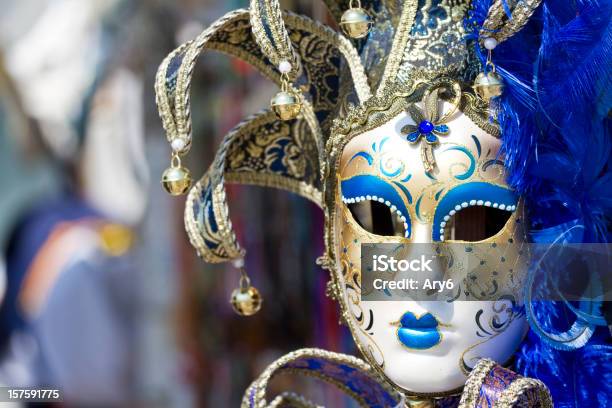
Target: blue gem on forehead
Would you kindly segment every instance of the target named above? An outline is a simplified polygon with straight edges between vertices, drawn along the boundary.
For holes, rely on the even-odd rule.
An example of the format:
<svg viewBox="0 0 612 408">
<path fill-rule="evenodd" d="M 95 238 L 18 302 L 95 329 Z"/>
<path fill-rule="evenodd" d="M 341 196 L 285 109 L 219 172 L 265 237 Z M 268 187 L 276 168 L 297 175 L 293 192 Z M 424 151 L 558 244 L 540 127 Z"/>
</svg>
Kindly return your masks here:
<svg viewBox="0 0 612 408">
<path fill-rule="evenodd" d="M 422 134 L 427 134 L 433 131 L 434 129 L 434 125 L 432 122 L 425 120 L 423 120 L 418 126 L 419 132 Z"/>
</svg>

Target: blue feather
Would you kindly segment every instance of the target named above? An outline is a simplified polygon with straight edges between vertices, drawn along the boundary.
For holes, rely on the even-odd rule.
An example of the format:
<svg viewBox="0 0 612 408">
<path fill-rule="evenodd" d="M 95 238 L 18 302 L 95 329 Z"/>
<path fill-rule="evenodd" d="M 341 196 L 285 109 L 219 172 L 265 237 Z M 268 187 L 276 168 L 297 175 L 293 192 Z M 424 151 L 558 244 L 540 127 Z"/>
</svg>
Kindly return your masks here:
<svg viewBox="0 0 612 408">
<path fill-rule="evenodd" d="M 523 196 L 527 204 L 532 228 L 532 238 L 539 242 L 551 242 L 577 225 L 583 226 L 578 234 L 572 234 L 572 240 L 586 242 L 609 242 L 612 206 L 612 119 L 608 116 L 612 105 L 612 1 L 584 0 L 565 1 L 545 0 L 526 27 L 496 48 L 493 54 L 493 60 L 507 87 L 498 102 L 497 120 L 500 124 L 509 184 Z M 556 407 L 612 406 L 612 347 L 608 345 L 610 336 L 606 328 L 599 328 L 584 347 L 569 351 L 557 350 L 532 330 L 517 355 L 517 369 L 523 374 L 541 379 L 550 388 Z M 544 327 L 560 332 L 567 330 L 576 319 L 576 314 L 561 302 L 541 302 L 533 302 L 533 317 Z M 483 65 L 487 56 L 479 46 L 480 32 L 491 4 L 490 0 L 475 0 L 465 23 L 468 43 Z"/>
<path fill-rule="evenodd" d="M 612 87 L 609 69 L 612 59 L 612 1 L 601 6 L 591 2 L 578 2 L 574 18 L 561 25 L 561 19 L 552 14 L 547 2 L 543 7 L 539 51 L 532 63 L 533 73 L 530 82 L 522 68 L 517 80 L 505 74 L 508 91 L 501 98 L 499 120 L 502 130 L 507 164 L 510 171 L 509 182 L 535 206 L 545 202 L 547 212 L 553 216 L 552 208 L 560 208 L 558 217 L 541 217 L 543 227 L 549 227 L 573 218 L 582 220 L 589 230 L 586 236 L 592 240 L 605 240 L 608 234 L 606 230 L 612 197 L 609 188 L 610 122 L 605 116 L 612 103 Z M 526 66 L 533 60 L 528 53 L 514 53 L 516 61 L 522 57 Z M 535 95 L 536 105 L 531 104 L 531 95 Z M 515 37 L 507 43 L 515 42 Z"/>
<path fill-rule="evenodd" d="M 612 2 L 608 2 L 605 6 L 590 6 L 581 11 L 579 15 L 564 26 L 559 27 L 559 22 L 551 13 L 548 7 L 544 6 L 545 31 L 551 33 L 543 38 L 541 57 L 536 68 L 536 84 L 542 107 L 552 121 L 566 116 L 568 112 L 589 109 L 595 104 L 598 116 L 605 115 L 612 104 L 612 75 L 610 75 L 610 56 L 612 52 L 612 25 L 610 21 L 612 14 Z M 585 101 L 593 102 L 584 105 Z M 603 105 L 605 112 L 600 111 Z"/>
<path fill-rule="evenodd" d="M 527 339 L 523 344 L 517 356 L 517 369 L 524 375 L 541 379 L 549 388 L 553 396 L 555 407 L 571 408 L 594 407 L 606 407 L 612 405 L 612 346 L 600 343 L 605 334 L 598 333 L 597 344 L 593 341 L 582 348 L 571 352 L 556 350 L 540 341 L 536 334 L 530 333 Z M 559 311 L 556 307 L 548 305 L 551 307 L 540 307 L 540 313 L 543 317 Z"/>
</svg>

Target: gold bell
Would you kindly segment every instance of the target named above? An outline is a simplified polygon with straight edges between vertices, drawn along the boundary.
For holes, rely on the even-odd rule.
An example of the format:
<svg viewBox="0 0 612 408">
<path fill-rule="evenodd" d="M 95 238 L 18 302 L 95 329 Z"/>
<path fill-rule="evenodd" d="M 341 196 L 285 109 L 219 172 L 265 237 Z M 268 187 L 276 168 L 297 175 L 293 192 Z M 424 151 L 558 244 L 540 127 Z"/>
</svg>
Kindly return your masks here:
<svg viewBox="0 0 612 408">
<path fill-rule="evenodd" d="M 344 33 L 351 38 L 358 39 L 365 37 L 369 32 L 373 23 L 372 19 L 368 13 L 361 7 L 360 0 L 357 0 L 357 7 L 353 7 L 353 1 L 350 2 L 350 8 L 344 12 L 341 18 L 340 26 Z"/>
<path fill-rule="evenodd" d="M 302 104 L 298 96 L 286 90 L 282 90 L 274 96 L 271 101 L 271 107 L 274 112 L 278 118 L 284 121 L 294 119 L 298 116 L 302 108 Z"/>
<path fill-rule="evenodd" d="M 234 266 L 240 269 L 241 276 L 239 282 L 239 287 L 232 292 L 230 302 L 234 311 L 241 316 L 250 316 L 258 312 L 262 305 L 263 300 L 258 290 L 250 284 L 250 280 L 244 267 L 244 260 L 241 258 L 233 261 Z"/>
<path fill-rule="evenodd" d="M 260 293 L 255 287 L 250 286 L 247 288 L 236 288 L 231 295 L 231 304 L 234 311 L 241 316 L 250 316 L 258 312 L 262 305 L 262 299 Z"/>
<path fill-rule="evenodd" d="M 189 170 L 181 165 L 179 155 L 173 155 L 171 166 L 163 172 L 161 181 L 164 188 L 168 193 L 174 196 L 185 194 L 191 186 L 192 178 Z"/>
<path fill-rule="evenodd" d="M 504 83 L 502 77 L 493 70 L 487 73 L 482 72 L 478 74 L 474 81 L 473 88 L 474 90 L 480 98 L 487 102 L 489 102 L 492 98 L 500 96 L 503 92 L 504 87 Z"/>
</svg>

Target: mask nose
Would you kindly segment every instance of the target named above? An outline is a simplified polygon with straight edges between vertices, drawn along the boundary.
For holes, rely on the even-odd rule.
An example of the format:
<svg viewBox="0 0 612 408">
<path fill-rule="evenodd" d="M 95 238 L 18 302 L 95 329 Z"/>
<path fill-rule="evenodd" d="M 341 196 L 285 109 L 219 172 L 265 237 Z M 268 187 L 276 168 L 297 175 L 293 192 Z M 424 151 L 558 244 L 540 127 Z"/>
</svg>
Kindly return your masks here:
<svg viewBox="0 0 612 408">
<path fill-rule="evenodd" d="M 410 243 L 407 243 L 402 251 L 402 259 L 413 261 L 419 260 L 417 263 L 420 267 L 418 271 L 409 271 L 405 273 L 405 277 L 417 279 L 421 288 L 427 279 L 431 282 L 436 281 L 441 282 L 445 277 L 445 269 L 447 261 L 442 252 L 439 252 L 438 243 L 432 240 L 432 229 L 430 225 L 421 223 L 415 223 L 413 231 L 413 235 Z M 418 292 L 418 300 L 425 300 L 424 297 L 430 296 L 425 289 Z M 435 292 L 433 294 L 430 300 L 435 300 Z"/>
<path fill-rule="evenodd" d="M 423 244 L 432 242 L 432 227 L 430 224 L 417 222 L 413 224 L 412 237 L 411 243 L 416 243 Z"/>
<path fill-rule="evenodd" d="M 413 239 L 410 243 L 406 245 L 405 255 L 413 259 L 424 254 L 433 261 L 429 264 L 432 270 L 426 270 L 418 272 L 418 279 L 423 289 L 419 291 L 417 301 L 422 302 L 425 308 L 429 308 L 435 304 L 430 301 L 442 301 L 436 303 L 438 312 L 445 310 L 452 310 L 451 304 L 447 300 L 456 298 L 458 288 L 457 284 L 458 280 L 456 276 L 453 276 L 452 270 L 457 264 L 458 255 L 457 251 L 460 251 L 459 255 L 463 253 L 461 245 L 453 244 L 445 242 L 435 241 L 432 237 L 433 230 L 431 224 L 415 223 L 413 230 L 414 232 Z M 423 284 L 427 280 L 432 284 L 425 288 Z"/>
</svg>

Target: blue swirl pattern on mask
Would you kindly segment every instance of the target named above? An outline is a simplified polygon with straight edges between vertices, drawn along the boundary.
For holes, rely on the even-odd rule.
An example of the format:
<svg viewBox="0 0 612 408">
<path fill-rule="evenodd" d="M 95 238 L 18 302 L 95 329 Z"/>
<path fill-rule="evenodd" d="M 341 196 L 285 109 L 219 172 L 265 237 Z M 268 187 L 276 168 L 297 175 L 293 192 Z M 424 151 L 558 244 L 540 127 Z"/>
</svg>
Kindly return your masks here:
<svg viewBox="0 0 612 408">
<path fill-rule="evenodd" d="M 368 165 L 372 165 L 373 161 L 373 157 L 369 153 L 362 151 L 359 152 L 353 155 L 349 161 L 349 163 L 353 161 L 356 158 L 361 157 L 365 159 L 368 163 Z"/>
<path fill-rule="evenodd" d="M 459 180 L 466 180 L 470 178 L 473 174 L 475 170 L 476 164 L 475 158 L 471 152 L 466 148 L 462 146 L 454 146 L 444 150 L 444 152 L 451 151 L 459 151 L 463 153 L 467 156 L 470 161 L 469 168 L 463 174 L 455 175 L 454 177 Z"/>
</svg>

